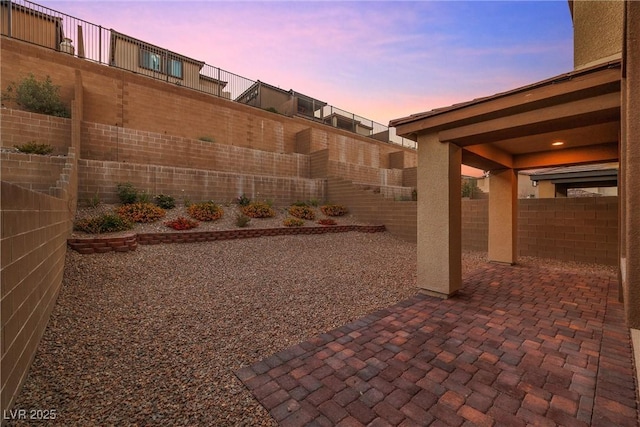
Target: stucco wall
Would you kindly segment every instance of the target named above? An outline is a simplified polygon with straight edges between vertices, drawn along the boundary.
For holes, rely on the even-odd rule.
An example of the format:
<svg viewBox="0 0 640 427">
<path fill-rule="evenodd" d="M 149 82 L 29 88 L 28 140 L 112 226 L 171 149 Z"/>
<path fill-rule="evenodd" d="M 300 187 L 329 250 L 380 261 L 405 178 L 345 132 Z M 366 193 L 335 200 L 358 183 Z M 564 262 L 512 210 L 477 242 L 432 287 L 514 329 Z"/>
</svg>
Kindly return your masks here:
<svg viewBox="0 0 640 427">
<path fill-rule="evenodd" d="M 579 69 L 621 58 L 623 35 L 624 1 L 573 1 L 574 43 L 574 68 Z"/>
</svg>

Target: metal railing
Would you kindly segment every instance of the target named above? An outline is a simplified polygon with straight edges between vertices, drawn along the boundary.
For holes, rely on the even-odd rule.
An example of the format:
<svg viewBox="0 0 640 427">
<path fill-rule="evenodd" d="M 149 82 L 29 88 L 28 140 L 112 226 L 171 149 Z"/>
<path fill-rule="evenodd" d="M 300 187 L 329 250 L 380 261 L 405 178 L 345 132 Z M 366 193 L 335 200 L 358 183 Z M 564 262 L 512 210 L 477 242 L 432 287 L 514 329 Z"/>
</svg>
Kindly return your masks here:
<svg viewBox="0 0 640 427">
<path fill-rule="evenodd" d="M 104 65 L 123 69 L 224 98 L 292 116 L 303 117 L 384 142 L 388 142 L 415 149 L 415 141 L 396 136 L 395 129 L 291 91 L 276 90 L 275 96 L 264 96 L 259 92 L 265 88 L 274 88 L 258 81 L 251 80 L 206 63 L 120 33 L 115 30 L 102 27 L 26 0 L 0 0 L 0 19 L 2 35 L 21 40 Z"/>
</svg>

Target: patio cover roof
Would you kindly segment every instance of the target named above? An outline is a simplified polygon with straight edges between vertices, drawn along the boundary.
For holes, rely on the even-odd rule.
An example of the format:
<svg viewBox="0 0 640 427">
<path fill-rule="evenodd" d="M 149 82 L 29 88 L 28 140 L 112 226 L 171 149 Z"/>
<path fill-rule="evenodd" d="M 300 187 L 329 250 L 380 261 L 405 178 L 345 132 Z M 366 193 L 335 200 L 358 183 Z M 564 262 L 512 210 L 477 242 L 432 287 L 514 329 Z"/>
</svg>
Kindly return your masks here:
<svg viewBox="0 0 640 427">
<path fill-rule="evenodd" d="M 509 168 L 519 170 L 556 166 L 617 161 L 620 126 L 621 84 L 621 61 L 614 61 L 594 67 L 575 71 L 506 92 L 468 102 L 413 115 L 391 121 L 390 126 L 396 127 L 397 134 L 416 140 L 419 134 L 437 133 L 439 141 L 454 143 L 462 148 L 462 163 L 483 170 L 497 170 Z M 564 142 L 563 146 L 551 146 L 558 141 Z"/>
</svg>

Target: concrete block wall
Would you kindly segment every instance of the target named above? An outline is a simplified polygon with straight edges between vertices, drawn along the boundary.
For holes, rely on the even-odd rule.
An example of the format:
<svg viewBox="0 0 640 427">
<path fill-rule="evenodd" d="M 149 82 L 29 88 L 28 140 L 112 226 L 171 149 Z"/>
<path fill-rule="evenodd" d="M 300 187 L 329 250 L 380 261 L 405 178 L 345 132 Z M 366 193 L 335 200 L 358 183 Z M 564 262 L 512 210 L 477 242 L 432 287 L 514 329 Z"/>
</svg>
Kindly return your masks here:
<svg viewBox="0 0 640 427">
<path fill-rule="evenodd" d="M 403 179 L 402 184 L 403 186 L 408 187 L 417 188 L 417 166 L 406 168 L 403 170 L 403 174 L 402 179 Z"/>
<path fill-rule="evenodd" d="M 12 147 L 32 142 L 39 144 L 50 144 L 54 150 L 52 154 L 57 155 L 66 154 L 70 145 L 71 135 L 71 120 L 67 118 L 63 118 L 31 113 L 15 109 L 5 108 L 0 108 L 0 122 L 2 125 L 2 131 L 0 134 L 0 143 L 2 147 Z"/>
<path fill-rule="evenodd" d="M 2 181 L 1 186 L 2 208 L 1 212 L 2 236 L 0 240 L 2 293 L 0 302 L 2 319 L 1 324 L 2 410 L 8 409 L 27 373 L 61 286 L 67 242 L 71 229 L 71 214 L 67 200 L 32 191 L 22 187 Z"/>
<path fill-rule="evenodd" d="M 519 200 L 518 242 L 519 256 L 533 256 L 565 260 L 616 265 L 618 261 L 618 197 L 590 197 L 586 198 L 524 199 Z"/>
<path fill-rule="evenodd" d="M 488 200 L 478 200 L 462 199 L 462 215 L 461 219 L 462 225 L 462 244 L 463 250 L 488 252 Z"/>
<path fill-rule="evenodd" d="M 82 110 L 84 123 L 93 123 L 191 140 L 207 137 L 213 138 L 218 146 L 225 145 L 274 153 L 292 153 L 307 154 L 329 148 L 329 160 L 354 165 L 350 170 L 357 172 L 355 176 L 347 176 L 348 179 L 363 181 L 362 168 L 390 169 L 390 155 L 394 155 L 396 160 L 402 156 L 405 167 L 415 166 L 417 156 L 416 151 L 344 131 L 301 117 L 288 117 L 163 82 L 129 72 L 101 65 L 15 40 L 2 38 L 0 85 L 4 87 L 11 81 L 16 81 L 32 71 L 40 78 L 50 75 L 54 84 L 60 85 L 63 99 L 70 100 L 75 90 L 76 72 L 81 74 L 83 98 Z M 104 148 L 91 147 L 96 153 L 94 159 L 115 160 L 122 153 L 111 145 L 120 141 L 111 133 L 95 140 L 97 144 L 107 141 L 111 144 Z M 153 146 L 149 145 L 138 153 L 130 152 L 133 163 L 140 163 L 136 158 L 145 158 Z M 176 154 L 188 156 L 188 151 L 179 153 L 164 151 L 155 155 L 173 158 Z M 193 162 L 180 167 L 203 167 Z M 378 176 L 369 175 L 375 179 L 374 184 L 380 183 Z M 85 146 L 79 157 L 85 159 Z"/>
<path fill-rule="evenodd" d="M 57 156 L 35 155 L 20 153 L 12 153 L 4 152 L 0 154 L 0 175 L 3 181 L 7 181 L 25 188 L 40 192 L 48 193 L 50 188 L 56 185 L 56 182 L 61 174 L 67 160 L 66 157 Z"/>
<path fill-rule="evenodd" d="M 611 265 L 617 265 L 618 213 L 618 197 L 592 197 L 584 198 L 519 199 L 518 210 L 518 255 Z M 486 251 L 488 247 L 488 200 L 462 200 L 463 249 Z"/>
<path fill-rule="evenodd" d="M 97 194 L 104 203 L 118 203 L 116 184 L 122 182 L 131 182 L 137 189 L 146 191 L 150 194 L 166 194 L 174 196 L 179 204 L 186 200 L 193 202 L 207 200 L 214 200 L 220 202 L 230 202 L 243 193 L 254 200 L 271 200 L 279 204 L 286 204 L 296 200 L 325 199 L 326 185 L 324 180 L 302 178 L 253 175 L 164 166 L 78 159 L 79 173 L 78 198 L 80 202 L 88 200 Z"/>
<path fill-rule="evenodd" d="M 362 190 L 360 187 L 344 179 L 332 177 L 327 179 L 327 200 L 333 203 L 341 204 L 347 207 L 352 215 L 361 221 L 373 224 L 384 224 L 387 230 L 401 239 L 412 242 L 416 242 L 417 232 L 417 202 L 411 201 L 397 201 L 385 198 L 380 194 Z"/>
<path fill-rule="evenodd" d="M 309 178 L 309 156 L 296 153 L 283 153 L 253 149 L 188 138 L 95 123 L 84 122 L 82 128 L 81 158 L 91 160 L 114 161 L 142 164 L 148 164 L 240 173 L 250 172 L 250 174 Z"/>
</svg>

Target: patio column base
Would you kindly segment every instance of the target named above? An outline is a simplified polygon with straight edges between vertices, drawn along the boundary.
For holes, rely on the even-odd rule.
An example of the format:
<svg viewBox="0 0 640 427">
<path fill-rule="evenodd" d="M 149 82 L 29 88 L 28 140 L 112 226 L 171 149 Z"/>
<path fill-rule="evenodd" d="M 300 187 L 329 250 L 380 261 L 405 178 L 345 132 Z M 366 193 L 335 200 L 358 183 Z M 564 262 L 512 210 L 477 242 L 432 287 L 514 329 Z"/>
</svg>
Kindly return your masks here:
<svg viewBox="0 0 640 427">
<path fill-rule="evenodd" d="M 455 296 L 458 292 L 457 290 L 449 294 L 433 291 L 426 289 L 419 289 L 419 293 L 421 293 L 430 296 L 442 299 L 448 299 Z"/>
</svg>

